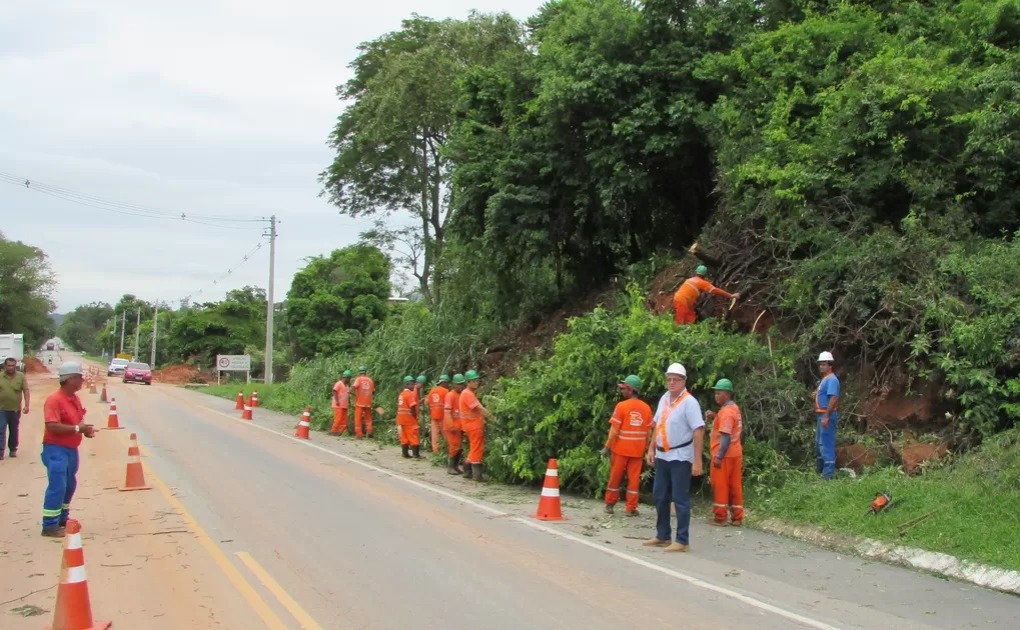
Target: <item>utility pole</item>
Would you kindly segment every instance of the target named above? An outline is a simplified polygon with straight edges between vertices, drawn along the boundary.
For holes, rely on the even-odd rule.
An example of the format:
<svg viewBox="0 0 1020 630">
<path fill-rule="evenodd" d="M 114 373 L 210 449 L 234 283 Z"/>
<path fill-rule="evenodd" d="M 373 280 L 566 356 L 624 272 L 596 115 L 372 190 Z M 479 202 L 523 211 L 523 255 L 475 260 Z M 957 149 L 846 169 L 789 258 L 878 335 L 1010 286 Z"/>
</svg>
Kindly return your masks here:
<svg viewBox="0 0 1020 630">
<path fill-rule="evenodd" d="M 267 296 L 266 334 L 265 351 L 265 384 L 273 384 L 273 348 L 274 326 L 274 279 L 276 226 L 276 218 L 274 214 L 270 219 L 270 243 L 269 276 Z"/>
<path fill-rule="evenodd" d="M 113 323 L 114 327 L 113 330 L 113 343 L 111 349 L 111 359 L 116 356 L 117 336 L 117 325 L 116 314 L 114 310 L 113 319 Z"/>
<path fill-rule="evenodd" d="M 153 319 L 151 352 L 150 357 L 150 368 L 155 370 L 157 329 L 158 319 L 158 299 L 155 304 L 155 309 Z"/>
<path fill-rule="evenodd" d="M 120 339 L 120 353 L 124 353 L 124 341 L 126 322 L 126 309 L 122 313 L 122 317 Z"/>
<path fill-rule="evenodd" d="M 135 342 L 134 347 L 133 360 L 137 361 L 138 359 L 139 348 L 140 334 L 140 307 L 136 311 L 136 323 Z"/>
</svg>

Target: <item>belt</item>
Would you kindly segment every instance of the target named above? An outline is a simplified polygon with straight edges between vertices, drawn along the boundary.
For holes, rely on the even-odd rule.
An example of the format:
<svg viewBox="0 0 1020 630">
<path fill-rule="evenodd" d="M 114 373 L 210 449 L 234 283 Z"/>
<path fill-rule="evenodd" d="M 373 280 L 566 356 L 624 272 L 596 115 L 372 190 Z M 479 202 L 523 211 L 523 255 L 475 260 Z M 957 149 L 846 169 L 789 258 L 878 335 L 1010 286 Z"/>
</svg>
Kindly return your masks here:
<svg viewBox="0 0 1020 630">
<path fill-rule="evenodd" d="M 659 446 L 656 446 L 656 451 L 661 452 L 666 452 L 677 449 L 686 447 L 692 444 L 694 440 L 693 438 L 679 445 L 672 447 L 668 449 L 665 449 Z"/>
</svg>

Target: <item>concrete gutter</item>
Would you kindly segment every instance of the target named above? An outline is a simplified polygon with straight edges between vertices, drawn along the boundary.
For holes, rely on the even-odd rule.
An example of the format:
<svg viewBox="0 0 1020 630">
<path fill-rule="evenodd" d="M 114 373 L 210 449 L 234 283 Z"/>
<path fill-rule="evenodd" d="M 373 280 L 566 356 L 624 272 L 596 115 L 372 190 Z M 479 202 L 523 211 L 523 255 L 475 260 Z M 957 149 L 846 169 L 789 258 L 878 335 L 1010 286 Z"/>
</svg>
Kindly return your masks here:
<svg viewBox="0 0 1020 630">
<path fill-rule="evenodd" d="M 774 519 L 756 522 L 754 526 L 768 532 L 801 540 L 836 550 L 940 575 L 986 588 L 1013 594 L 1020 595 L 1020 572 L 1000 568 L 960 559 L 950 555 L 886 543 L 866 538 L 834 534 L 814 526 L 794 525 Z"/>
</svg>

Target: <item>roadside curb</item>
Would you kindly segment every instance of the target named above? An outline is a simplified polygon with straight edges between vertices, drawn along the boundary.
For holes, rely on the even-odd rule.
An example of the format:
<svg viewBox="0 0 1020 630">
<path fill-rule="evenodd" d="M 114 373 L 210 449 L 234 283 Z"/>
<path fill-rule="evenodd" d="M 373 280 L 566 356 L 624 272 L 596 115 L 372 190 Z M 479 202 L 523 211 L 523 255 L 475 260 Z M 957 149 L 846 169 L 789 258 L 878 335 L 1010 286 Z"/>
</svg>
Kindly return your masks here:
<svg viewBox="0 0 1020 630">
<path fill-rule="evenodd" d="M 1020 595 L 1020 572 L 1000 568 L 960 559 L 950 555 L 897 545 L 866 538 L 834 534 L 814 526 L 795 525 L 771 518 L 756 523 L 756 527 L 767 532 L 801 540 L 813 544 L 893 564 L 936 574 L 1005 593 Z"/>
</svg>

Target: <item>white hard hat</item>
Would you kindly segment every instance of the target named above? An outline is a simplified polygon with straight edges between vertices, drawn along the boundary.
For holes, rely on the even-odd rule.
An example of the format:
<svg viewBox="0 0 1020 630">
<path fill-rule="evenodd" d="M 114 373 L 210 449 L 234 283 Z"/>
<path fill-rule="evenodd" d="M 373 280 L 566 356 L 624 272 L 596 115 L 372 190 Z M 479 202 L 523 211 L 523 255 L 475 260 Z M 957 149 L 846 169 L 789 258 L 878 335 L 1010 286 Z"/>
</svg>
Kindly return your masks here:
<svg viewBox="0 0 1020 630">
<path fill-rule="evenodd" d="M 824 351 L 819 354 L 817 361 L 820 362 L 834 362 L 834 358 L 831 352 Z"/>
<path fill-rule="evenodd" d="M 665 374 L 668 375 L 672 374 L 681 376 L 686 378 L 687 374 L 685 369 L 683 365 L 679 363 L 672 363 L 666 370 Z"/>
<path fill-rule="evenodd" d="M 67 376 L 76 375 L 82 375 L 83 373 L 81 364 L 77 362 L 65 362 L 60 367 L 58 371 L 58 376 L 62 379 Z"/>
</svg>

